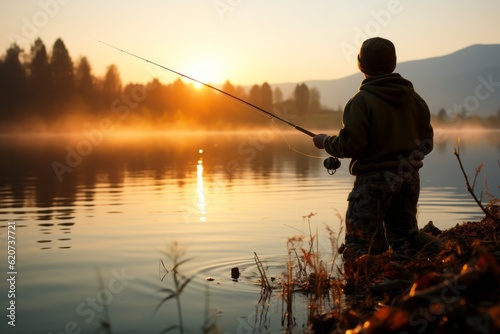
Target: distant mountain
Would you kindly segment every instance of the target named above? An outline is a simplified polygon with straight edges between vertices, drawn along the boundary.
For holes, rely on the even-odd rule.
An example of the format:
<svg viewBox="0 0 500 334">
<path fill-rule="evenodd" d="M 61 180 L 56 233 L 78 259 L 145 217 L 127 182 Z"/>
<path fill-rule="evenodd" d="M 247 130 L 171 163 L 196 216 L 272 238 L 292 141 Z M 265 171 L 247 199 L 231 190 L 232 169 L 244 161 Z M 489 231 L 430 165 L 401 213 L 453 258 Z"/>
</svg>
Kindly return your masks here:
<svg viewBox="0 0 500 334">
<path fill-rule="evenodd" d="M 470 115 L 477 115 L 481 116 L 496 115 L 500 107 L 500 44 L 488 45 L 481 45 L 477 44 L 460 50 L 448 55 L 420 60 L 404 62 L 397 65 L 396 72 L 413 82 L 416 91 L 428 102 L 432 114 L 437 114 L 440 109 L 446 109 L 449 115 L 454 112 L 458 112 L 461 106 Z M 340 106 L 343 107 L 350 97 L 356 93 L 363 78 L 362 73 L 358 73 L 340 79 L 328 80 L 310 80 L 305 82 L 309 88 L 315 87 L 319 90 L 322 104 L 327 107 L 336 109 Z M 280 87 L 285 98 L 291 95 L 297 83 L 283 83 L 270 85 L 274 87 Z"/>
</svg>

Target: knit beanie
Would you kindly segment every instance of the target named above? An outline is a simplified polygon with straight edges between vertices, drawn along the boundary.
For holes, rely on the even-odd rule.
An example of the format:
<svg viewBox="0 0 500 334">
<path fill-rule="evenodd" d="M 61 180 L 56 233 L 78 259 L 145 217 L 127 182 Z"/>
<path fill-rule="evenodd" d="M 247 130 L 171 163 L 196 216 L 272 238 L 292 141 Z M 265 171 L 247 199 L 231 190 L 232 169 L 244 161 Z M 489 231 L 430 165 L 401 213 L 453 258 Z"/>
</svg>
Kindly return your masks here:
<svg viewBox="0 0 500 334">
<path fill-rule="evenodd" d="M 395 69 L 396 65 L 396 53 L 394 44 L 389 40 L 379 37 L 374 37 L 364 41 L 360 49 L 358 56 L 358 67 L 360 71 L 368 75 L 374 76 L 379 75 L 392 73 Z"/>
</svg>

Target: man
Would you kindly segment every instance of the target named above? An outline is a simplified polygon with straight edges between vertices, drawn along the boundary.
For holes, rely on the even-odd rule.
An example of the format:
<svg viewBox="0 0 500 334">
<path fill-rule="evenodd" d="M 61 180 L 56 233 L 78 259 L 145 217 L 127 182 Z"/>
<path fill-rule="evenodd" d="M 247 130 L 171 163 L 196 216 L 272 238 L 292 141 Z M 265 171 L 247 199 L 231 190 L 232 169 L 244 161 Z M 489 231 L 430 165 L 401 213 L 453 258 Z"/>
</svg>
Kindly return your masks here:
<svg viewBox="0 0 500 334">
<path fill-rule="evenodd" d="M 320 134 L 312 138 L 315 146 L 338 158 L 351 158 L 350 173 L 356 177 L 352 191 L 348 197 L 348 207 L 346 215 L 346 225 L 345 248 L 343 252 L 344 260 L 355 259 L 364 254 L 380 254 L 390 247 L 396 251 L 411 251 L 412 255 L 423 249 L 438 252 L 441 246 L 439 242 L 418 229 L 416 215 L 420 189 L 419 170 L 423 164 L 424 156 L 433 150 L 433 129 L 430 123 L 430 113 L 427 104 L 415 91 L 411 82 L 405 79 L 399 74 L 393 72 L 396 66 L 396 54 L 394 44 L 387 39 L 376 37 L 366 40 L 361 46 L 358 57 L 358 67 L 365 77 L 358 91 L 346 104 L 343 114 L 343 127 L 336 136 Z"/>
</svg>

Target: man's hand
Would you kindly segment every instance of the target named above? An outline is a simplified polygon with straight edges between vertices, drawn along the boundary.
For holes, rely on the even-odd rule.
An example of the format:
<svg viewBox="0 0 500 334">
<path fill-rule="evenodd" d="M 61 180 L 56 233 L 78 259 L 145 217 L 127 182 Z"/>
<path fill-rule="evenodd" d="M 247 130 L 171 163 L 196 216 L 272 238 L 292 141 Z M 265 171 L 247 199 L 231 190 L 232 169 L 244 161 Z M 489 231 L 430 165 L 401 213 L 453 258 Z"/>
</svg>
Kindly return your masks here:
<svg viewBox="0 0 500 334">
<path fill-rule="evenodd" d="M 314 145 L 319 149 L 324 149 L 324 144 L 323 144 L 326 137 L 329 137 L 325 134 L 319 134 L 313 137 L 313 139 Z"/>
</svg>

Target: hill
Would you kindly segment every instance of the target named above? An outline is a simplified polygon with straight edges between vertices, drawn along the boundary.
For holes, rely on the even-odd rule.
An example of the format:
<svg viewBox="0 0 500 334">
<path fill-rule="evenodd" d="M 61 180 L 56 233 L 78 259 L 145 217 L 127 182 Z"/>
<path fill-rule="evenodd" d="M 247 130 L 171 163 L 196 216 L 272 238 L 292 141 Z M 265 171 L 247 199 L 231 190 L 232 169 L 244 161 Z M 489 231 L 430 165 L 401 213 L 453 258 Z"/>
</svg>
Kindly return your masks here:
<svg viewBox="0 0 500 334">
<path fill-rule="evenodd" d="M 432 114 L 437 114 L 440 109 L 446 109 L 449 115 L 464 110 L 471 116 L 475 115 L 482 116 L 496 115 L 500 107 L 500 44 L 488 45 L 477 44 L 457 51 L 448 55 L 399 63 L 396 69 L 398 73 L 412 81 L 417 91 L 428 103 Z M 360 72 L 343 78 L 331 80 L 309 80 L 305 82 L 310 89 L 314 87 L 319 90 L 322 104 L 326 107 L 336 109 L 346 103 L 358 89 L 363 77 Z M 290 96 L 297 83 L 272 84 L 272 87 L 280 87 L 284 96 Z"/>
</svg>

